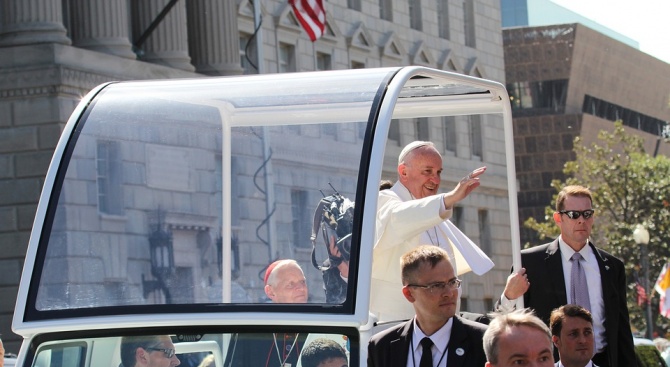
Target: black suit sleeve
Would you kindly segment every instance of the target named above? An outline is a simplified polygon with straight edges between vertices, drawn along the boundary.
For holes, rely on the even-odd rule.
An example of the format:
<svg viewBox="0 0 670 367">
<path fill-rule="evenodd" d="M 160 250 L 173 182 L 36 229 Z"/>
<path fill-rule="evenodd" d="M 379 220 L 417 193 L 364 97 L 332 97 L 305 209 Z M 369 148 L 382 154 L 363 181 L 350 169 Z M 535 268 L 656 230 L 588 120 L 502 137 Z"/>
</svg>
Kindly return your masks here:
<svg viewBox="0 0 670 367">
<path fill-rule="evenodd" d="M 618 324 L 618 330 L 617 357 L 619 366 L 637 366 L 631 329 L 630 324 L 629 314 L 627 306 L 627 292 L 625 270 L 622 263 L 621 263 L 615 285 L 618 297 L 617 301 L 618 317 L 614 322 Z"/>
</svg>

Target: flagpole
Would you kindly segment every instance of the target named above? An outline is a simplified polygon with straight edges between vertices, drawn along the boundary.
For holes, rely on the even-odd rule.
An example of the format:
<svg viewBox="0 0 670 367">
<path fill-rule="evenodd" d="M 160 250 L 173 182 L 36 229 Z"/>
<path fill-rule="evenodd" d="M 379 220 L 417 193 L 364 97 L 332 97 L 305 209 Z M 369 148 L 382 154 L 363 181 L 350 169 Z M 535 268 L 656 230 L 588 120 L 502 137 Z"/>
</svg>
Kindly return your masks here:
<svg viewBox="0 0 670 367">
<path fill-rule="evenodd" d="M 276 246 L 275 233 L 276 233 L 274 220 L 272 219 L 272 215 L 275 209 L 274 203 L 275 201 L 272 163 L 271 159 L 270 136 L 267 126 L 262 126 L 263 153 L 265 180 L 266 212 L 268 216 L 267 224 L 267 237 L 269 256 L 269 262 L 272 262 L 278 255 Z M 263 50 L 264 40 L 262 28 L 262 0 L 253 0 L 254 10 L 254 27 L 256 31 L 255 40 L 256 44 L 257 64 L 256 66 L 258 74 L 262 74 L 265 72 L 264 67 L 264 54 Z"/>
</svg>

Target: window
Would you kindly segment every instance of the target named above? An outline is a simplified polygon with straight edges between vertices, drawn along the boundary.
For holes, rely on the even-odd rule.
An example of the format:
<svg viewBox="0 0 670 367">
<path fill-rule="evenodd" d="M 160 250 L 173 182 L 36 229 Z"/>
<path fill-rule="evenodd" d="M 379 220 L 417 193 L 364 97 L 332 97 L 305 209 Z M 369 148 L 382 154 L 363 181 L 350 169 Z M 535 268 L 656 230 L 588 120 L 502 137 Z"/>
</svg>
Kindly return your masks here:
<svg viewBox="0 0 670 367">
<path fill-rule="evenodd" d="M 280 43 L 279 48 L 279 65 L 278 65 L 280 73 L 285 72 L 296 72 L 295 57 L 295 47 L 292 45 L 284 43 Z"/>
<path fill-rule="evenodd" d="M 379 0 L 380 16 L 381 19 L 389 21 L 393 20 L 392 10 L 393 12 L 392 5 L 392 0 Z"/>
<path fill-rule="evenodd" d="M 437 13 L 438 27 L 439 37 L 445 39 L 450 39 L 449 20 L 448 0 L 437 0 L 437 8 L 438 6 Z"/>
<path fill-rule="evenodd" d="M 398 119 L 393 119 L 390 124 L 389 128 L 388 139 L 395 142 L 397 146 L 400 146 L 400 123 Z"/>
<path fill-rule="evenodd" d="M 419 119 L 415 119 L 415 136 L 416 136 L 418 140 L 426 141 L 430 140 L 429 126 L 427 118 L 417 118 Z"/>
<path fill-rule="evenodd" d="M 457 136 L 456 129 L 455 116 L 445 116 L 441 119 L 443 120 L 444 144 L 445 151 L 454 152 L 454 154 L 457 150 Z"/>
<path fill-rule="evenodd" d="M 612 121 L 616 121 L 620 119 L 624 125 L 655 135 L 667 137 L 668 133 L 669 125 L 664 121 L 612 103 L 593 97 L 589 95 L 585 95 L 583 105 L 582 112 Z"/>
<path fill-rule="evenodd" d="M 556 112 L 561 113 L 565 107 L 568 83 L 567 79 L 551 80 L 531 82 L 516 82 L 508 84 L 507 87 L 510 93 L 510 99 L 511 105 L 514 110 L 532 109 L 541 109 L 547 112 Z"/>
<path fill-rule="evenodd" d="M 462 230 L 464 229 L 464 215 L 463 211 L 464 211 L 463 207 L 456 206 L 453 209 L 452 217 L 450 219 L 453 224 L 457 227 Z"/>
<path fill-rule="evenodd" d="M 478 218 L 480 238 L 480 247 L 483 252 L 490 256 L 492 251 L 491 240 L 491 231 L 490 229 L 491 225 L 489 219 L 488 210 L 484 209 L 480 209 L 478 212 Z"/>
<path fill-rule="evenodd" d="M 119 215 L 123 215 L 123 207 L 122 174 L 121 161 L 119 143 L 111 141 L 97 141 L 97 156 L 96 160 L 97 172 L 98 203 L 99 211 L 106 214 Z"/>
<path fill-rule="evenodd" d="M 472 48 L 476 48 L 475 25 L 474 0 L 466 0 L 463 4 L 464 14 L 464 25 L 465 41 L 465 45 Z"/>
<path fill-rule="evenodd" d="M 361 0 L 347 0 L 347 4 L 349 9 L 352 9 L 357 11 L 361 11 Z"/>
<path fill-rule="evenodd" d="M 422 21 L 421 4 L 421 0 L 410 0 L 409 3 L 410 28 L 417 30 L 422 31 Z"/>
<path fill-rule="evenodd" d="M 484 309 L 487 310 L 493 310 L 494 308 L 494 303 L 492 298 L 488 297 L 487 297 L 483 299 L 484 305 Z"/>
<path fill-rule="evenodd" d="M 321 131 L 324 137 L 331 137 L 333 141 L 334 140 L 336 139 L 337 135 L 337 125 L 335 124 L 322 124 L 321 129 Z"/>
<path fill-rule="evenodd" d="M 311 228 L 310 209 L 307 190 L 293 189 L 291 192 L 292 227 L 293 246 L 306 248 L 311 246 L 310 238 L 311 234 Z"/>
<path fill-rule="evenodd" d="M 364 62 L 354 61 L 352 59 L 351 64 L 351 68 L 354 69 L 360 69 L 365 68 L 365 64 Z"/>
<path fill-rule="evenodd" d="M 240 50 L 240 62 L 245 74 L 256 74 L 257 72 L 256 61 L 252 54 L 251 49 L 252 46 L 251 41 L 251 36 L 246 34 L 241 34 L 239 38 Z"/>
<path fill-rule="evenodd" d="M 482 132 L 481 115 L 469 115 L 470 123 L 470 138 L 471 152 L 472 156 L 483 158 L 483 145 Z"/>
<path fill-rule="evenodd" d="M 331 60 L 331 55 L 326 53 L 318 52 L 316 54 L 316 70 L 330 70 L 332 69 Z"/>
</svg>

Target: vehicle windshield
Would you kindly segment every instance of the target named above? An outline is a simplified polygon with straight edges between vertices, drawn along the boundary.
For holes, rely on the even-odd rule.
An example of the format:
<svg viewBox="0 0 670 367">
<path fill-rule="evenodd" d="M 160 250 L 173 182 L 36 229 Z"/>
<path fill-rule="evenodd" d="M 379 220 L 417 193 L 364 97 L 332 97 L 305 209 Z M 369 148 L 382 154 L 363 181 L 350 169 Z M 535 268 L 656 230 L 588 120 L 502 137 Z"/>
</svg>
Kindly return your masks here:
<svg viewBox="0 0 670 367">
<path fill-rule="evenodd" d="M 182 367 L 262 366 L 275 364 L 280 360 L 282 365 L 292 366 L 313 365 L 313 361 L 321 361 L 336 357 L 341 360 L 340 365 L 350 365 L 350 359 L 356 360 L 359 341 L 349 335 L 341 334 L 336 331 L 331 333 L 313 333 L 303 330 L 286 330 L 267 332 L 254 331 L 240 332 L 172 333 L 162 330 L 150 335 L 136 334 L 101 337 L 87 337 L 47 341 L 37 346 L 34 356 L 34 366 L 107 366 L 112 367 L 142 365 L 138 360 L 151 359 L 160 362 L 170 360 L 170 365 L 178 365 Z"/>
<path fill-rule="evenodd" d="M 346 271 L 337 266 L 350 260 L 351 230 L 364 138 L 373 101 L 389 69 L 330 74 L 337 82 L 307 76 L 293 80 L 288 90 L 283 75 L 242 78 L 244 89 L 236 81 L 202 80 L 156 83 L 116 83 L 104 89 L 84 112 L 65 150 L 41 239 L 47 242 L 42 264 L 35 299 L 35 312 L 44 311 L 158 304 L 182 304 L 345 303 L 347 288 Z M 269 278 L 268 266 L 278 259 L 294 259 L 304 275 Z M 334 204 L 344 217 L 337 234 L 336 223 L 322 223 L 322 211 L 332 211 Z M 337 275 L 329 286 L 338 287 L 339 296 L 326 300 L 324 279 L 328 271 Z M 274 281 L 272 293 L 266 287 Z"/>
</svg>

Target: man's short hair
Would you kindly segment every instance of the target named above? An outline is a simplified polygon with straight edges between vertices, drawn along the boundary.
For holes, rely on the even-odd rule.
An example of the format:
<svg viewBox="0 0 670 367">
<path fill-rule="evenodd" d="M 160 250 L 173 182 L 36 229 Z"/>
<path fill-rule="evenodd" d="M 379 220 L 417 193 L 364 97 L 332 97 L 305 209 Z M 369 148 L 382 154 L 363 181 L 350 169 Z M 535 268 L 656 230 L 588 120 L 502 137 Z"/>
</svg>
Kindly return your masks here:
<svg viewBox="0 0 670 367">
<path fill-rule="evenodd" d="M 423 264 L 425 263 L 429 264 L 432 268 L 442 261 L 450 262 L 449 255 L 447 251 L 438 246 L 430 245 L 421 245 L 402 255 L 400 261 L 402 284 L 406 285 L 412 282 L 414 275 Z"/>
<path fill-rule="evenodd" d="M 426 147 L 432 147 L 437 151 L 433 142 L 427 141 L 413 141 L 404 147 L 399 155 L 398 160 L 398 165 L 405 163 L 406 160 L 409 154 L 419 148 Z"/>
<path fill-rule="evenodd" d="M 393 181 L 389 180 L 383 180 L 380 182 L 379 189 L 380 191 L 392 188 L 394 184 Z"/>
<path fill-rule="evenodd" d="M 509 329 L 513 327 L 526 326 L 545 333 L 551 346 L 553 352 L 553 344 L 551 340 L 551 334 L 549 329 L 545 323 L 533 313 L 531 309 L 526 308 L 507 313 L 494 314 L 490 315 L 493 318 L 486 331 L 483 338 L 483 344 L 488 363 L 498 364 L 499 351 L 498 346 L 501 335 Z"/>
<path fill-rule="evenodd" d="M 160 336 L 156 335 L 144 335 L 142 336 L 130 336 L 122 337 L 121 341 L 120 354 L 122 365 L 125 367 L 133 367 L 136 363 L 136 359 L 135 355 L 138 348 L 142 348 L 145 349 L 153 347 L 160 344 L 161 342 Z"/>
<path fill-rule="evenodd" d="M 326 360 L 333 358 L 343 358 L 348 361 L 347 355 L 343 347 L 332 339 L 320 338 L 313 340 L 308 346 L 304 348 L 300 358 L 302 367 L 317 367 Z"/>
<path fill-rule="evenodd" d="M 577 185 L 570 185 L 565 187 L 558 193 L 556 201 L 556 210 L 557 212 L 561 211 L 565 209 L 564 205 L 566 198 L 570 196 L 577 197 L 585 197 L 589 199 L 592 204 L 593 202 L 592 192 L 587 188 L 583 186 Z"/>
<path fill-rule="evenodd" d="M 567 304 L 555 309 L 551 312 L 550 321 L 550 329 L 553 336 L 560 336 L 562 328 L 562 325 L 566 317 L 577 317 L 582 319 L 592 324 L 593 324 L 592 316 L 590 311 L 581 306 L 573 304 Z"/>
</svg>

